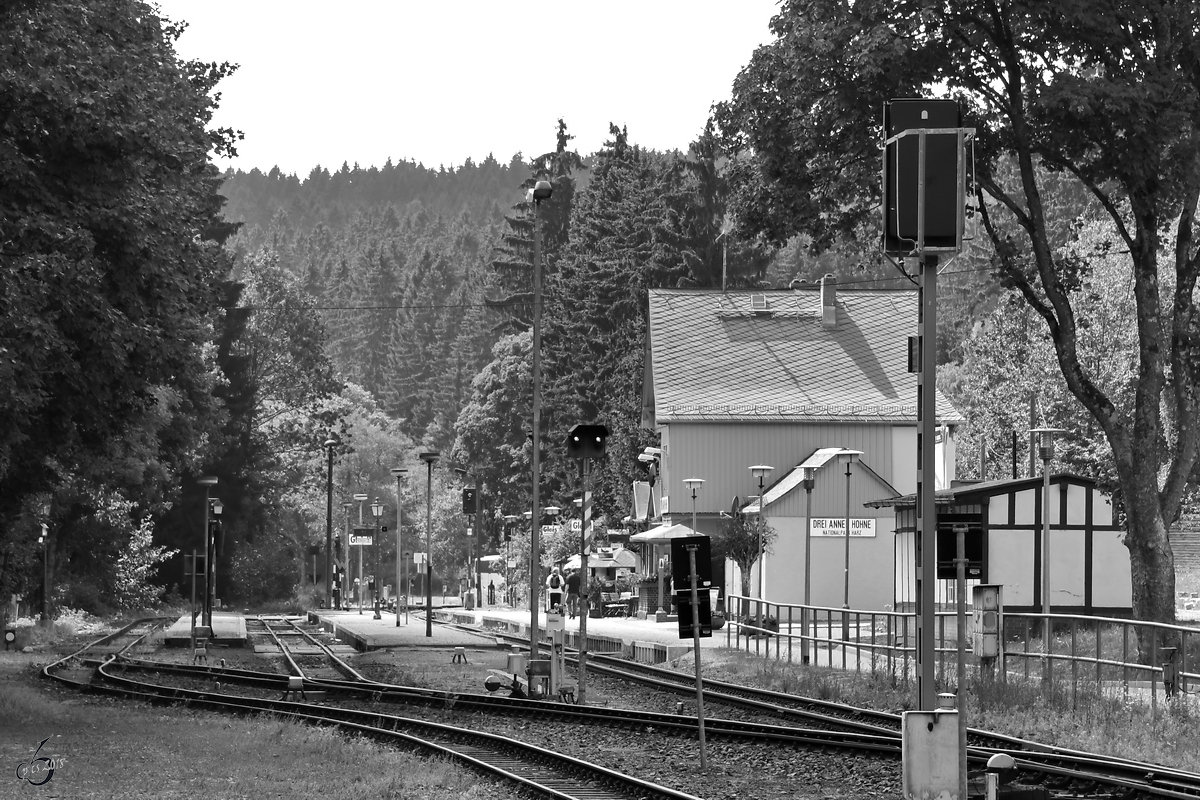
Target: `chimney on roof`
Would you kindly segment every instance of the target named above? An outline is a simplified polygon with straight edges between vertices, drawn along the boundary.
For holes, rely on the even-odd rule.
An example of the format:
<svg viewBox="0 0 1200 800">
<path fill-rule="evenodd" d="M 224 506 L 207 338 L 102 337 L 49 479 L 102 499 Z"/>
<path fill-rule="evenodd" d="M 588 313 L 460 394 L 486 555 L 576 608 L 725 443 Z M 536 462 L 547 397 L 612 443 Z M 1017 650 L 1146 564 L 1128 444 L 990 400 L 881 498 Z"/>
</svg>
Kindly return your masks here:
<svg viewBox="0 0 1200 800">
<path fill-rule="evenodd" d="M 821 323 L 823 328 L 831 330 L 836 328 L 836 279 L 833 274 L 828 273 L 820 280 L 821 290 L 821 304 L 822 308 Z"/>
</svg>

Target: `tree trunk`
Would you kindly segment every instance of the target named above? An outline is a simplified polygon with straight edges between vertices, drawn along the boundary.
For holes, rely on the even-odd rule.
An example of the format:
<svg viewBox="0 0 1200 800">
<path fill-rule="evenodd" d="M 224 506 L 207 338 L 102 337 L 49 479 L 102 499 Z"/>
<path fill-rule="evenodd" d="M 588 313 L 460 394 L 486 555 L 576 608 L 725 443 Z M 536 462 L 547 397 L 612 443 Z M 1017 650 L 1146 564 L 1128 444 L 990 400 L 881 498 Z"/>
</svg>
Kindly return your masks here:
<svg viewBox="0 0 1200 800">
<path fill-rule="evenodd" d="M 744 619 L 751 616 L 751 603 L 750 599 L 751 589 L 751 566 L 744 566 L 739 563 L 739 571 L 741 586 L 741 593 L 743 597 L 740 617 Z"/>
<path fill-rule="evenodd" d="M 1130 481 L 1124 485 L 1136 490 L 1125 495 L 1126 529 L 1125 545 L 1129 549 L 1132 584 L 1132 609 L 1134 619 L 1166 623 L 1175 623 L 1175 575 L 1173 555 L 1168 540 L 1168 531 L 1159 502 L 1155 479 L 1152 475 L 1148 480 Z M 1152 650 L 1153 627 L 1138 627 L 1139 661 L 1148 665 Z M 1173 646 L 1173 642 L 1160 641 L 1159 645 Z"/>
</svg>

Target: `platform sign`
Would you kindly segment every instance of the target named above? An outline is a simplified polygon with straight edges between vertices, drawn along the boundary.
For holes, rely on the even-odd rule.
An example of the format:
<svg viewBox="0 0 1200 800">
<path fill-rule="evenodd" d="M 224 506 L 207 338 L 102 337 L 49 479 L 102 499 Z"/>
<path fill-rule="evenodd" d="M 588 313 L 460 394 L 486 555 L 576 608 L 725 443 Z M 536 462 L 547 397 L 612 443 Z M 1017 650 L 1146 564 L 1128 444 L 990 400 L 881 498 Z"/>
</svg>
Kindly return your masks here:
<svg viewBox="0 0 1200 800">
<path fill-rule="evenodd" d="M 424 552 L 413 552 L 414 563 L 419 566 L 425 563 L 427 554 Z"/>
<path fill-rule="evenodd" d="M 957 527 L 965 525 L 964 554 L 967 560 L 965 577 L 970 580 L 985 580 L 984 565 L 984 541 L 982 529 L 982 514 L 955 514 L 939 512 L 937 516 L 936 551 L 937 579 L 957 579 L 957 566 L 954 561 L 957 553 Z"/>
<path fill-rule="evenodd" d="M 811 521 L 811 535 L 815 537 L 845 537 L 846 518 L 821 518 L 813 517 Z M 852 538 L 874 538 L 876 534 L 876 518 L 850 518 L 850 529 Z"/>
<path fill-rule="evenodd" d="M 694 639 L 693 622 L 693 614 L 691 600 L 691 593 L 690 589 L 676 592 L 676 606 L 678 614 L 679 639 Z M 712 636 L 711 604 L 711 592 L 706 588 L 698 592 L 700 629 L 698 635 L 702 638 Z"/>
<path fill-rule="evenodd" d="M 373 544 L 373 536 L 375 528 L 354 528 L 349 540 L 350 546 L 369 546 Z"/>
<path fill-rule="evenodd" d="M 678 537 L 670 540 L 671 579 L 674 590 L 678 592 L 690 592 L 690 572 L 687 546 L 691 544 L 697 546 L 697 555 L 698 587 L 702 594 L 707 592 L 712 583 L 712 567 L 710 537 L 701 535 Z"/>
<path fill-rule="evenodd" d="M 202 554 L 184 554 L 185 566 L 185 577 L 195 576 L 201 578 L 205 577 L 206 571 L 206 557 Z"/>
</svg>

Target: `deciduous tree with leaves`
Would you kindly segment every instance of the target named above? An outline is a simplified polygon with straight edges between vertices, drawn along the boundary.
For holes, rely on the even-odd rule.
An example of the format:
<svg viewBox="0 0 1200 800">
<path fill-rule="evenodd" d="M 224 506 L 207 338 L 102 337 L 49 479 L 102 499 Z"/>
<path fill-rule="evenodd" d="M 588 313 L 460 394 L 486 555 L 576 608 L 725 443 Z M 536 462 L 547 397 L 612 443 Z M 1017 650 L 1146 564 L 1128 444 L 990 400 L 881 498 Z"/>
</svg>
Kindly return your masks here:
<svg viewBox="0 0 1200 800">
<path fill-rule="evenodd" d="M 1112 450 L 1123 499 L 1131 564 L 1134 614 L 1142 620 L 1174 620 L 1174 569 L 1166 528 L 1178 515 L 1200 456 L 1200 325 L 1194 297 L 1199 267 L 1194 228 L 1200 185 L 1200 8 L 1189 0 L 1071 0 L 1052 4 L 1027 0 L 982 3 L 789 0 L 771 24 L 778 39 L 759 50 L 735 82 L 732 98 L 715 115 L 736 160 L 737 211 L 745 231 L 781 241 L 805 231 L 819 248 L 878 213 L 881 106 L 887 98 L 939 94 L 960 98 L 968 124 L 977 128 L 976 166 L 983 226 L 995 250 L 994 268 L 1045 323 L 1065 384 L 1100 427 Z M 1075 182 L 1110 221 L 1132 274 L 1137 350 L 1129 402 L 1112 396 L 1080 353 L 1080 310 L 1074 296 L 1090 264 L 1056 252 L 1052 235 L 1056 221 L 1045 199 L 1049 180 Z M 1165 299 L 1160 287 L 1174 286 Z"/>
</svg>

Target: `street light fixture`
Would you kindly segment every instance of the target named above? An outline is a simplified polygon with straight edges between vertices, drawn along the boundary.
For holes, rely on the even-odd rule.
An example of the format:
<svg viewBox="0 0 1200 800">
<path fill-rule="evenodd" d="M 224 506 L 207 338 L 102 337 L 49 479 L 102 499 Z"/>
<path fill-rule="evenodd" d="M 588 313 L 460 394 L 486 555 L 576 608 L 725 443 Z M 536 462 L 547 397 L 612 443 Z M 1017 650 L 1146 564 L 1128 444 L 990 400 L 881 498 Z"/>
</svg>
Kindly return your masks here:
<svg viewBox="0 0 1200 800">
<path fill-rule="evenodd" d="M 361 543 L 357 545 L 358 553 L 358 570 L 356 578 L 356 590 L 358 606 L 358 613 L 362 615 L 363 595 L 365 588 L 362 545 Z M 358 503 L 358 526 L 360 529 L 364 526 L 363 507 L 363 503 L 368 499 L 368 495 L 364 493 L 355 493 L 352 498 Z"/>
<path fill-rule="evenodd" d="M 534 204 L 533 244 L 534 248 L 533 279 L 532 360 L 532 451 L 531 455 L 532 487 L 530 566 L 530 657 L 536 659 L 540 652 L 538 605 L 538 594 L 540 586 L 540 540 L 538 526 L 540 519 L 540 438 L 541 416 L 541 353 L 542 280 L 540 210 L 542 202 L 551 199 L 553 188 L 549 181 L 539 179 L 529 193 L 529 198 Z"/>
<path fill-rule="evenodd" d="M 512 530 L 516 523 L 520 518 L 516 515 L 504 515 L 506 526 L 504 537 L 505 541 L 505 600 L 507 605 L 513 606 L 513 595 L 510 580 L 511 540 Z"/>
<path fill-rule="evenodd" d="M 816 467 L 806 466 L 803 470 L 803 485 L 806 491 L 805 555 L 804 596 L 804 608 L 802 612 L 802 626 L 804 633 L 802 637 L 802 642 L 804 649 L 802 656 L 802 663 L 810 663 L 809 642 L 806 637 L 809 633 L 809 620 L 811 601 L 811 548 L 812 492 L 815 485 Z"/>
<path fill-rule="evenodd" d="M 850 517 L 851 465 L 862 455 L 862 451 L 843 449 L 838 455 L 846 457 L 846 499 L 844 557 L 844 584 L 842 626 L 843 643 L 847 643 L 849 639 L 849 612 L 850 558 L 851 521 Z M 843 658 L 846 654 L 846 647 L 843 645 Z"/>
<path fill-rule="evenodd" d="M 379 556 L 382 534 L 380 523 L 385 506 L 380 503 L 378 496 L 370 506 L 374 522 L 374 543 L 375 563 L 373 571 L 373 579 L 375 586 L 373 592 L 374 609 L 373 618 L 377 620 L 381 619 L 380 601 L 380 591 L 382 583 L 379 568 Z"/>
<path fill-rule="evenodd" d="M 765 511 L 766 502 L 764 489 L 765 479 L 774 470 L 773 466 L 759 464 L 750 467 L 753 476 L 758 479 L 759 491 L 758 507 L 759 515 L 757 558 L 759 567 L 757 617 L 756 654 L 758 650 L 757 644 L 763 631 L 763 594 L 765 563 L 765 557 L 763 536 L 766 516 Z"/>
<path fill-rule="evenodd" d="M 400 626 L 400 596 L 403 592 L 405 621 L 407 625 L 409 590 L 407 584 L 407 567 L 408 559 L 403 557 L 402 516 L 402 480 L 407 474 L 407 468 L 395 467 L 390 470 L 391 475 L 396 478 L 396 507 L 397 511 L 396 532 L 396 572 L 395 577 L 397 589 L 396 626 Z M 401 571 L 403 561 L 403 585 L 401 581 Z"/>
<path fill-rule="evenodd" d="M 684 485 L 690 490 L 692 502 L 692 527 L 693 533 L 698 535 L 696 505 L 697 492 L 704 482 L 704 479 L 696 478 L 688 478 L 683 481 Z"/>
<path fill-rule="evenodd" d="M 340 592 L 339 600 L 345 604 L 345 608 L 349 611 L 350 566 L 352 562 L 349 556 L 349 541 L 351 525 L 351 511 L 354 505 L 348 501 L 342 503 L 345 521 L 345 535 L 344 542 L 345 546 L 341 548 L 343 556 L 343 562 L 341 570 Z"/>
<path fill-rule="evenodd" d="M 1050 618 L 1050 574 L 1049 491 L 1050 481 L 1049 466 L 1054 454 L 1054 438 L 1056 433 L 1065 433 L 1065 429 L 1046 427 L 1030 429 L 1030 433 L 1038 434 L 1039 440 L 1039 454 L 1043 465 L 1041 554 L 1042 558 L 1041 593 L 1041 607 L 1043 618 L 1043 648 L 1048 660 L 1043 671 L 1043 680 L 1048 680 L 1050 675 L 1050 664 L 1049 659 L 1052 624 Z"/>
<path fill-rule="evenodd" d="M 432 637 L 432 527 L 432 470 L 434 465 L 440 458 L 440 453 L 436 451 L 427 451 L 419 454 L 419 458 L 427 464 L 427 543 L 426 564 L 426 637 Z"/>
<path fill-rule="evenodd" d="M 699 535 L 697 527 L 697 519 L 696 502 L 698 489 L 703 485 L 705 479 L 695 478 L 688 478 L 683 481 L 684 485 L 690 490 L 692 503 L 692 526 L 693 535 Z M 698 629 L 699 623 L 699 607 L 693 607 L 693 623 Z"/>
<path fill-rule="evenodd" d="M 844 586 L 843 609 L 849 609 L 850 561 L 850 538 L 851 534 L 850 507 L 851 466 L 863 453 L 857 450 L 843 449 L 838 455 L 846 457 L 846 499 L 844 563 Z M 844 622 L 848 622 L 848 617 L 843 615 Z"/>
<path fill-rule="evenodd" d="M 202 625 L 211 627 L 211 586 L 212 566 L 209 556 L 209 519 L 210 495 L 211 487 L 218 484 L 218 478 L 214 476 L 204 476 L 196 480 L 198 484 L 204 486 L 205 492 L 202 535 L 203 545 L 201 549 L 205 556 L 205 578 L 204 597 L 202 603 Z"/>
<path fill-rule="evenodd" d="M 42 546 L 43 562 L 42 611 L 41 625 L 50 627 L 48 590 L 49 586 L 49 526 L 47 521 L 50 511 L 50 504 L 42 504 L 41 513 L 42 520 L 40 524 L 41 533 L 38 542 Z"/>
<path fill-rule="evenodd" d="M 332 588 L 333 584 L 332 536 L 333 492 L 333 462 L 334 448 L 337 444 L 337 440 L 330 438 L 323 443 L 328 453 L 327 468 L 327 524 L 325 570 L 326 583 L 325 592 L 326 601 L 332 608 L 333 602 Z"/>
</svg>

